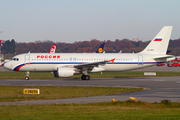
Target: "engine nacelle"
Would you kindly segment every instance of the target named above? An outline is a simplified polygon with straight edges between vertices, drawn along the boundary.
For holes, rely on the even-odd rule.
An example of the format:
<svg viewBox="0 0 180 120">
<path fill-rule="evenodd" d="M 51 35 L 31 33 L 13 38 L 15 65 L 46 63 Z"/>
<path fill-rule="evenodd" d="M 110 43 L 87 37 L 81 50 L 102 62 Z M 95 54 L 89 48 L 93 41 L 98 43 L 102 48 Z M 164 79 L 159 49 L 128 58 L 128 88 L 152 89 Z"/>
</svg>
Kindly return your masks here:
<svg viewBox="0 0 180 120">
<path fill-rule="evenodd" d="M 75 73 L 74 68 L 57 68 L 57 71 L 54 71 L 54 77 L 72 77 L 74 74 Z"/>
</svg>

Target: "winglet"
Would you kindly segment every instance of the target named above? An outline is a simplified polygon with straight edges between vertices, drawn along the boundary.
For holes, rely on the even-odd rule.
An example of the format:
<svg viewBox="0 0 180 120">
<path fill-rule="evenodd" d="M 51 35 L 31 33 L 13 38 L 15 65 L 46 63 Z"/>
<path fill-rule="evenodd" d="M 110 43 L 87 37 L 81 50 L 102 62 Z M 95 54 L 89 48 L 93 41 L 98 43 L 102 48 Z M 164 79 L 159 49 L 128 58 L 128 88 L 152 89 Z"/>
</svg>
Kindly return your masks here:
<svg viewBox="0 0 180 120">
<path fill-rule="evenodd" d="M 115 58 L 109 61 L 113 62 L 111 63 L 114 63 Z"/>
</svg>

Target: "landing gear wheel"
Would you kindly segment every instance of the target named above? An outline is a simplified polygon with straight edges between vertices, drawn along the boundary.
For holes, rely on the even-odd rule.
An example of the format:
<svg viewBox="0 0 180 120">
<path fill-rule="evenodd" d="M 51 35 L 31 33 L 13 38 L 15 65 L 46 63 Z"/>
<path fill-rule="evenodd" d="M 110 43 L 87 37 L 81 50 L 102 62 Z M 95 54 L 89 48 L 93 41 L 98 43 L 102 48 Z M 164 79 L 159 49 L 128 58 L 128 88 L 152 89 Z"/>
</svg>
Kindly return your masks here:
<svg viewBox="0 0 180 120">
<path fill-rule="evenodd" d="M 90 80 L 90 76 L 88 75 L 86 75 L 85 78 L 85 80 Z"/>
<path fill-rule="evenodd" d="M 90 80 L 90 76 L 88 75 L 84 75 L 84 73 L 81 77 L 82 80 Z"/>
<path fill-rule="evenodd" d="M 84 75 L 82 75 L 81 78 L 81 80 L 84 80 Z"/>
<path fill-rule="evenodd" d="M 25 80 L 29 80 L 29 77 L 27 76 L 26 75 Z"/>
</svg>

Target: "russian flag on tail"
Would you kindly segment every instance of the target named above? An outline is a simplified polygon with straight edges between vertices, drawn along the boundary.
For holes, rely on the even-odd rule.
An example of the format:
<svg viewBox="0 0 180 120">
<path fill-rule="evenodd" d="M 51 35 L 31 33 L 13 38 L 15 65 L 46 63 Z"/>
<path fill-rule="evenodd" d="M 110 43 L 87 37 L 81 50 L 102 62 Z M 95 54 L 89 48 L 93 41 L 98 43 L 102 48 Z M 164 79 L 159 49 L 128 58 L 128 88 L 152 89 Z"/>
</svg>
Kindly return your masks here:
<svg viewBox="0 0 180 120">
<path fill-rule="evenodd" d="M 155 38 L 154 41 L 162 41 L 162 38 Z"/>
</svg>

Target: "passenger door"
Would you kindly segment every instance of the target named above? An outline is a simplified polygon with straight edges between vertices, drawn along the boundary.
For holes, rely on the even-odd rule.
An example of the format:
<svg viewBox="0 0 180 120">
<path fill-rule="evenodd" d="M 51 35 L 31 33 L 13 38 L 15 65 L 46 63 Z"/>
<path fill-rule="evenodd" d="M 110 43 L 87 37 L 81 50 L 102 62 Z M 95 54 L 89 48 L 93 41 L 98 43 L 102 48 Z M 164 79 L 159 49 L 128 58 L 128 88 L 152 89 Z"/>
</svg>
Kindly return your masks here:
<svg viewBox="0 0 180 120">
<path fill-rule="evenodd" d="M 143 65 L 143 55 L 138 55 L 138 65 Z"/>
<path fill-rule="evenodd" d="M 25 55 L 25 64 L 30 64 L 30 55 Z"/>
</svg>

